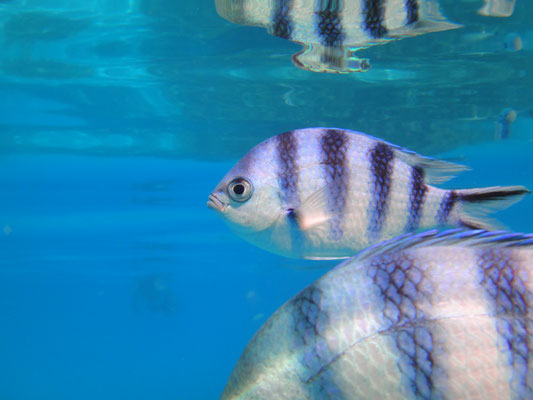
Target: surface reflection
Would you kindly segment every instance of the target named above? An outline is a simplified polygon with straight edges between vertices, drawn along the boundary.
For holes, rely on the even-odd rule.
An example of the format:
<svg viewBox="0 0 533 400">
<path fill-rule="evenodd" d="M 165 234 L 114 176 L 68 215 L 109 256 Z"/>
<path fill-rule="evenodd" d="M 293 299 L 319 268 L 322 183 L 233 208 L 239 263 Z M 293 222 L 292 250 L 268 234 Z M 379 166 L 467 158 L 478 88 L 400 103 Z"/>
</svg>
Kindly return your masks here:
<svg viewBox="0 0 533 400">
<path fill-rule="evenodd" d="M 421 35 L 427 33 L 454 29 L 461 26 L 449 21 L 441 15 L 436 2 L 427 2 L 407 1 L 405 6 L 399 7 L 393 2 L 383 2 L 363 3 L 357 0 L 322 0 L 318 1 L 306 0 L 297 4 L 292 0 L 267 1 L 263 0 L 216 0 L 217 13 L 232 23 L 264 27 L 272 35 L 301 44 L 304 48 L 292 57 L 294 65 L 307 71 L 340 73 L 363 72 L 370 69 L 369 61 L 355 56 L 357 50 L 403 38 Z"/>
</svg>

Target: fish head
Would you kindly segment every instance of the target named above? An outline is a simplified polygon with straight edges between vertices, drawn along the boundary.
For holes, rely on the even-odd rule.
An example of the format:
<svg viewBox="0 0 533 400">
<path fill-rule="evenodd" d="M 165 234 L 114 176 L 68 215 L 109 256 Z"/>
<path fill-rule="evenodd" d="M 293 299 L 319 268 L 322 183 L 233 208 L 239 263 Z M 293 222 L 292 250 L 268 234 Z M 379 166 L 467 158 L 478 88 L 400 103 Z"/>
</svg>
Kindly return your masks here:
<svg viewBox="0 0 533 400">
<path fill-rule="evenodd" d="M 231 229 L 246 239 L 248 235 L 253 235 L 263 232 L 274 225 L 280 214 L 279 205 L 279 191 L 275 174 L 270 167 L 255 158 L 253 149 L 235 165 L 224 177 L 209 196 L 207 206 L 213 210 L 224 219 Z"/>
</svg>

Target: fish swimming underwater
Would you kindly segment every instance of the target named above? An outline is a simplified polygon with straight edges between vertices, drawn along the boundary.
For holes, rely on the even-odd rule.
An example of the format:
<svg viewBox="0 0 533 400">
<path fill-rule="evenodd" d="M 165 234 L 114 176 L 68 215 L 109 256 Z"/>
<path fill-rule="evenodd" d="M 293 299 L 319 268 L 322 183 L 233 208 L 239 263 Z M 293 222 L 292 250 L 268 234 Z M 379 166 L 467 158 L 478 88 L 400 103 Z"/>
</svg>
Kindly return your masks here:
<svg viewBox="0 0 533 400">
<path fill-rule="evenodd" d="M 488 212 L 507 207 L 529 192 L 524 186 L 492 187 L 477 189 L 443 190 L 429 184 L 447 180 L 449 175 L 467 168 L 460 165 L 429 158 L 361 133 L 331 128 L 310 128 L 287 132 L 268 139 L 254 147 L 228 172 L 209 197 L 207 205 L 218 213 L 238 235 L 261 248 L 289 257 L 316 259 L 350 257 L 360 250 L 378 242 L 408 232 L 442 226 L 490 229 L 491 225 L 484 217 Z"/>
<path fill-rule="evenodd" d="M 533 235 L 497 232 L 452 230 L 441 232 L 431 231 L 420 234 L 408 234 L 372 247 L 337 267 L 303 290 L 274 313 L 249 342 L 232 373 L 220 400 L 387 399 L 473 399 L 493 400 L 533 398 Z"/>
<path fill-rule="evenodd" d="M 434 32 L 458 28 L 460 25 L 449 22 L 440 14 L 437 0 L 215 0 L 216 8 L 219 15 L 232 23 L 265 27 L 270 34 L 302 44 L 305 48 L 292 57 L 293 63 L 299 68 L 315 72 L 327 72 L 344 73 L 369 70 L 369 60 L 357 58 L 354 54 L 356 50 L 398 39 Z"/>
</svg>

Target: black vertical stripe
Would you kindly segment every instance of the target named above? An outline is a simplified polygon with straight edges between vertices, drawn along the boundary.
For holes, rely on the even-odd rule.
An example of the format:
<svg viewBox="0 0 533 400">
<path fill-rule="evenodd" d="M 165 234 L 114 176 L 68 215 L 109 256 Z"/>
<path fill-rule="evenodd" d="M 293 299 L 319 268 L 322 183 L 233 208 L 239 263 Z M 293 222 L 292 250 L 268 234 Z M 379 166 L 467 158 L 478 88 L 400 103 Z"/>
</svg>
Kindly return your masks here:
<svg viewBox="0 0 533 400">
<path fill-rule="evenodd" d="M 382 330 L 389 332 L 394 339 L 399 356 L 398 365 L 406 383 L 416 399 L 422 399 L 443 398 L 434 384 L 434 375 L 441 375 L 442 368 L 436 364 L 434 354 L 438 350 L 435 345 L 434 333 L 423 311 L 418 305 L 423 301 L 427 301 L 426 295 L 431 292 L 431 282 L 425 279 L 423 269 L 412 259 L 398 252 L 393 258 L 388 255 L 375 258 L 367 269 L 368 276 L 372 279 L 380 298 L 381 314 L 384 318 L 385 325 Z"/>
<path fill-rule="evenodd" d="M 342 7 L 339 0 L 321 0 L 318 4 L 319 8 L 315 13 L 317 18 L 316 27 L 317 32 L 322 44 L 328 47 L 341 47 L 343 43 L 345 36 L 342 25 L 341 16 Z"/>
<path fill-rule="evenodd" d="M 328 196 L 328 210 L 332 217 L 330 221 L 331 232 L 334 239 L 339 239 L 343 236 L 342 226 L 349 176 L 346 163 L 347 146 L 348 140 L 345 132 L 341 130 L 328 129 L 323 132 L 321 140 L 322 161 L 325 169 L 325 178 Z"/>
<path fill-rule="evenodd" d="M 290 17 L 290 11 L 293 5 L 293 0 L 275 0 L 274 4 L 275 4 L 272 16 L 272 34 L 279 37 L 290 40 L 294 26 L 292 19 Z"/>
<path fill-rule="evenodd" d="M 439 209 L 437 213 L 437 217 L 436 218 L 438 223 L 445 226 L 448 222 L 448 217 L 458 199 L 457 192 L 453 190 L 449 190 L 443 197 L 441 201 Z"/>
<path fill-rule="evenodd" d="M 297 189 L 298 177 L 296 161 L 298 152 L 298 147 L 294 132 L 292 131 L 277 135 L 278 176 L 282 200 L 286 206 L 293 208 L 297 207 L 299 204 Z"/>
<path fill-rule="evenodd" d="M 294 308 L 294 328 L 295 332 L 296 346 L 304 346 L 308 348 L 313 357 L 306 357 L 302 363 L 307 367 L 314 372 L 318 372 L 327 360 L 322 359 L 325 351 L 319 352 L 320 343 L 326 344 L 325 331 L 327 327 L 325 323 L 329 319 L 327 313 L 321 309 L 321 301 L 322 293 L 319 285 L 313 284 L 302 291 L 291 301 Z"/>
<path fill-rule="evenodd" d="M 418 166 L 414 166 L 411 171 L 411 178 L 410 203 L 410 209 L 407 224 L 407 231 L 417 230 L 422 213 L 422 208 L 426 194 L 427 188 L 424 182 L 424 170 Z"/>
<path fill-rule="evenodd" d="M 336 374 L 324 368 L 339 354 L 329 349 L 329 340 L 327 332 L 334 322 L 330 320 L 329 307 L 322 305 L 323 294 L 319 283 L 315 283 L 302 291 L 291 301 L 293 320 L 293 345 L 298 349 L 296 353 L 300 355 L 300 364 L 306 368 L 305 393 L 300 393 L 296 398 L 317 399 L 337 399 L 343 395 L 335 383 Z"/>
<path fill-rule="evenodd" d="M 496 329 L 504 344 L 502 348 L 506 352 L 507 360 L 511 369 L 511 388 L 517 399 L 530 399 L 533 393 L 533 353 L 532 349 L 533 321 L 530 316 L 533 294 L 530 289 L 527 280 L 527 274 L 522 273 L 520 262 L 514 258 L 511 249 L 486 249 L 480 255 L 478 263 L 481 273 L 481 284 L 484 288 L 488 299 L 494 310 Z"/>
<path fill-rule="evenodd" d="M 381 38 L 387 34 L 387 29 L 384 24 L 385 8 L 385 0 L 363 0 L 363 7 L 362 9 L 364 21 L 364 28 L 372 37 L 377 38 Z"/>
<path fill-rule="evenodd" d="M 388 205 L 389 193 L 391 184 L 392 166 L 392 162 L 394 154 L 390 146 L 382 142 L 377 142 L 370 154 L 371 169 L 373 185 L 372 192 L 373 194 L 369 211 L 370 215 L 369 228 L 369 233 L 373 236 L 379 234 L 382 228 L 385 218 Z"/>
<path fill-rule="evenodd" d="M 406 22 L 407 25 L 411 24 L 418 21 L 419 19 L 419 11 L 418 0 L 406 0 L 405 5 L 407 13 Z"/>
</svg>

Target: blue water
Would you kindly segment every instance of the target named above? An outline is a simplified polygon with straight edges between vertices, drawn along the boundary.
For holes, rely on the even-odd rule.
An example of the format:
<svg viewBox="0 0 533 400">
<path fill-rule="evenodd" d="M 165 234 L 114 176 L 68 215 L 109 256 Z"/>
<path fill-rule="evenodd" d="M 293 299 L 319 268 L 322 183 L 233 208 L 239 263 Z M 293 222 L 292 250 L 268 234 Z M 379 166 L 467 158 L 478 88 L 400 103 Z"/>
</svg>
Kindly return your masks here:
<svg viewBox="0 0 533 400">
<path fill-rule="evenodd" d="M 417 151 L 470 165 L 472 170 L 446 184 L 451 188 L 519 184 L 533 188 L 533 93 L 533 32 L 530 25 L 533 4 L 520 0 L 511 18 L 488 18 L 475 14 L 482 1 L 441 1 L 444 14 L 465 28 L 408 39 L 366 50 L 364 56 L 371 59 L 372 71 L 360 75 L 321 75 L 295 69 L 289 58 L 300 46 L 268 35 L 263 29 L 232 25 L 216 15 L 213 0 L 13 0 L 0 2 L 0 400 L 217 399 L 245 345 L 270 314 L 292 296 L 337 263 L 288 260 L 256 248 L 237 238 L 205 204 L 208 194 L 237 159 L 260 140 L 290 129 L 317 126 L 333 126 L 363 131 Z M 497 215 L 512 230 L 532 232 L 533 196 Z M 509 106 L 519 112 L 508 140 L 494 140 L 499 113 Z M 524 46 L 520 51 L 508 51 L 508 35 L 520 35 Z"/>
</svg>

